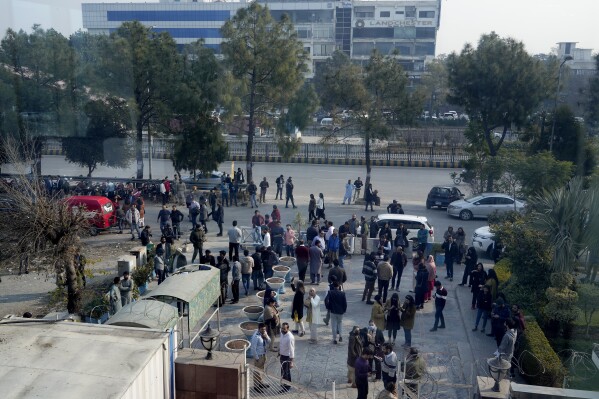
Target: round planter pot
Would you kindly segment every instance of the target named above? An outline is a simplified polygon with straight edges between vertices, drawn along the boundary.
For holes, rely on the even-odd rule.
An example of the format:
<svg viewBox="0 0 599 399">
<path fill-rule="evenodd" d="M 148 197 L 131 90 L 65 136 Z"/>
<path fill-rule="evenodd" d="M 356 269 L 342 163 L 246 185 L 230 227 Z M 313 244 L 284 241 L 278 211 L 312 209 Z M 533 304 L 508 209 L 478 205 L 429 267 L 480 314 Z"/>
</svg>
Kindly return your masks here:
<svg viewBox="0 0 599 399">
<path fill-rule="evenodd" d="M 276 277 L 284 279 L 286 275 L 290 272 L 291 268 L 287 266 L 281 265 L 277 265 L 273 267 L 273 277 Z"/>
<path fill-rule="evenodd" d="M 255 305 L 250 305 L 252 306 L 247 306 L 242 309 L 243 312 L 249 320 L 253 321 L 257 321 L 262 314 L 263 314 L 264 308 L 263 306 Z"/>
<path fill-rule="evenodd" d="M 258 322 L 254 321 L 247 321 L 240 323 L 239 326 L 245 336 L 249 339 L 251 339 L 251 338 L 258 328 Z"/>
<path fill-rule="evenodd" d="M 279 263 L 282 265 L 290 268 L 296 264 L 296 258 L 294 257 L 288 257 L 287 256 L 279 258 Z"/>
<path fill-rule="evenodd" d="M 256 296 L 258 299 L 260 304 L 263 304 L 264 302 L 264 298 L 265 290 L 264 290 L 257 292 Z M 275 292 L 275 299 L 278 299 L 278 294 L 279 293 Z"/>
</svg>

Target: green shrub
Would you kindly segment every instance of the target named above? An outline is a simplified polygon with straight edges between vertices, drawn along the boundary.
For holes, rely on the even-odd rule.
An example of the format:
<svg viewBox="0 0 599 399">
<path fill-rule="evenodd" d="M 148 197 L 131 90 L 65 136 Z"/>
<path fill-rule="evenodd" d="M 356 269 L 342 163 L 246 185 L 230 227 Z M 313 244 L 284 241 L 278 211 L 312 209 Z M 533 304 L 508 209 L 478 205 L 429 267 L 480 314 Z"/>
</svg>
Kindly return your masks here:
<svg viewBox="0 0 599 399">
<path fill-rule="evenodd" d="M 504 258 L 499 261 L 493 268 L 497 275 L 500 285 L 504 284 L 510 279 L 511 275 L 511 269 L 512 267 L 511 262 L 508 258 Z"/>
<path fill-rule="evenodd" d="M 566 374 L 566 370 L 562 364 L 560 359 L 549 343 L 542 330 L 536 321 L 527 321 L 526 330 L 522 338 L 520 346 L 517 355 L 519 359 L 521 368 L 528 382 L 533 385 L 553 387 L 561 387 Z M 530 352 L 522 354 L 525 351 Z"/>
</svg>

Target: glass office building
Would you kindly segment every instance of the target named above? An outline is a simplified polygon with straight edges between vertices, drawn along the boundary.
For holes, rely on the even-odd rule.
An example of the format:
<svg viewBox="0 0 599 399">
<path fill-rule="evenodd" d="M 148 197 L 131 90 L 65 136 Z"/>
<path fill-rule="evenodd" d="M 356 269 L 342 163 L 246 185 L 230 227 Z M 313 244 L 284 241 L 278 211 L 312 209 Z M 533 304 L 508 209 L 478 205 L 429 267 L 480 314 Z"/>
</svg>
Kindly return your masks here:
<svg viewBox="0 0 599 399">
<path fill-rule="evenodd" d="M 318 64 L 332 55 L 335 50 L 342 50 L 356 62 L 365 62 L 375 48 L 382 54 L 394 54 L 413 79 L 419 79 L 426 62 L 435 57 L 436 37 L 440 19 L 441 0 L 377 1 L 336 1 L 332 2 L 291 0 L 274 2 L 259 1 L 269 7 L 273 17 L 278 20 L 282 14 L 288 14 L 296 29 L 300 39 L 311 56 L 310 76 Z M 137 20 L 159 32 L 166 31 L 182 46 L 203 38 L 206 45 L 219 54 L 222 39 L 220 29 L 224 23 L 234 15 L 238 9 L 247 6 L 248 2 L 208 2 L 164 0 L 156 3 L 82 3 L 83 25 L 90 33 L 107 34 L 115 30 L 122 22 Z"/>
</svg>

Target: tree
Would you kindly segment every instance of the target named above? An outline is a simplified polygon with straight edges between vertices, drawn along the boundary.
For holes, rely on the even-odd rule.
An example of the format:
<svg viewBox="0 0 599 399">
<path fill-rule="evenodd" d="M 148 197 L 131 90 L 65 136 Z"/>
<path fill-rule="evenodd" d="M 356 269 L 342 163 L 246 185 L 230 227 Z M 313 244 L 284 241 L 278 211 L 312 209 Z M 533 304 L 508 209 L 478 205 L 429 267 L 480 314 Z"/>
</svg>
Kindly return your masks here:
<svg viewBox="0 0 599 399">
<path fill-rule="evenodd" d="M 586 328 L 586 335 L 589 336 L 589 331 L 591 322 L 596 311 L 599 310 L 599 288 L 597 285 L 589 283 L 584 283 L 577 286 L 578 300 L 578 306 L 581 310 L 585 322 Z"/>
<path fill-rule="evenodd" d="M 129 165 L 132 155 L 127 142 L 131 125 L 129 109 L 125 101 L 117 98 L 108 98 L 103 100 L 93 100 L 88 102 L 85 107 L 85 112 L 89 121 L 84 137 L 67 137 L 62 139 L 63 147 L 67 161 L 77 164 L 88 169 L 88 177 L 90 177 L 99 164 L 111 167 L 125 167 Z"/>
<path fill-rule="evenodd" d="M 593 224 L 599 220 L 599 209 L 594 209 L 589 206 L 594 193 L 584 189 L 584 183 L 581 178 L 577 177 L 570 181 L 568 185 L 552 191 L 547 191 L 534 199 L 530 204 L 533 211 L 533 224 L 547 239 L 552 252 L 552 268 L 553 272 L 572 273 L 577 266 L 579 258 L 590 245 L 596 243 L 597 239 L 594 235 L 595 231 Z"/>
<path fill-rule="evenodd" d="M 307 56 L 292 24 L 286 14 L 276 23 L 272 18 L 268 9 L 255 2 L 245 8 L 239 9 L 235 16 L 224 24 L 222 31 L 224 41 L 221 45 L 226 64 L 230 71 L 230 82 L 229 91 L 236 93 L 225 98 L 227 107 L 232 114 L 248 114 L 248 121 L 246 159 L 247 171 L 246 175 L 247 181 L 252 181 L 253 155 L 253 142 L 257 120 L 265 117 L 267 112 L 277 108 L 282 109 L 289 103 L 304 81 L 303 73 L 307 70 L 306 64 Z"/>
<path fill-rule="evenodd" d="M 422 98 L 417 95 L 410 95 L 407 89 L 408 77 L 401 67 L 393 57 L 385 57 L 374 51 L 364 69 L 352 63 L 348 56 L 338 50 L 317 73 L 315 80 L 320 95 L 321 103 L 326 109 L 334 110 L 338 108 L 351 110 L 352 114 L 348 124 L 344 128 L 355 127 L 364 140 L 366 168 L 367 172 L 365 182 L 366 187 L 371 181 L 371 167 L 370 148 L 373 139 L 387 139 L 398 124 L 412 124 L 421 111 L 422 107 Z M 356 133 L 354 132 L 346 133 L 345 137 Z M 333 135 L 327 140 L 336 139 Z"/>
<path fill-rule="evenodd" d="M 179 93 L 182 78 L 181 57 L 177 50 L 175 41 L 165 31 L 159 34 L 137 21 L 123 23 L 110 37 L 101 50 L 100 62 L 95 73 L 98 77 L 98 84 L 111 94 L 130 100 L 136 134 L 135 150 L 137 163 L 137 179 L 143 178 L 143 157 L 142 150 L 144 129 L 148 128 L 151 122 L 159 131 L 169 132 L 173 105 Z"/>
<path fill-rule="evenodd" d="M 431 62 L 426 64 L 426 72 L 422 78 L 422 85 L 417 89 L 423 91 L 423 96 L 427 99 L 429 115 L 431 117 L 439 112 L 439 104 L 443 105 L 446 103 L 448 91 L 448 74 L 446 60 L 445 58 L 437 58 Z"/>
<path fill-rule="evenodd" d="M 539 61 L 527 54 L 522 43 L 510 38 L 503 39 L 493 32 L 482 36 L 476 49 L 467 43 L 460 54 L 453 53 L 447 58 L 449 92 L 448 102 L 464 107 L 470 117 L 480 128 L 480 134 L 485 142 L 491 157 L 496 157 L 509 129 L 522 126 L 534 109 L 538 106 L 546 92 L 545 74 Z M 494 140 L 493 131 L 501 127 L 501 138 Z M 487 180 L 487 191 L 493 191 L 493 177 Z"/>
<path fill-rule="evenodd" d="M 33 152 L 23 153 L 23 144 L 8 138 L 2 143 L 8 154 L 8 161 L 16 169 L 18 177 L 13 185 L 3 185 L 4 195 L 13 205 L 9 212 L 0 212 L 0 246 L 2 250 L 20 253 L 27 253 L 30 257 L 39 259 L 44 272 L 51 272 L 57 274 L 57 285 L 67 287 L 67 310 L 71 313 L 79 313 L 82 287 L 78 283 L 78 273 L 74 261 L 75 252 L 80 244 L 80 237 L 88 233 L 90 216 L 84 209 L 74 210 L 70 209 L 66 201 L 61 201 L 47 195 L 41 177 L 34 169 L 30 175 L 29 165 L 32 160 Z"/>
<path fill-rule="evenodd" d="M 187 169 L 195 176 L 196 171 L 209 172 L 217 169 L 219 163 L 225 160 L 227 153 L 227 148 L 222 136 L 218 120 L 210 115 L 219 97 L 221 68 L 212 50 L 205 47 L 202 41 L 198 41 L 187 46 L 183 60 L 183 80 L 177 100 L 173 106 L 177 113 L 177 128 L 173 129 L 178 135 L 172 159 L 176 172 Z"/>
</svg>

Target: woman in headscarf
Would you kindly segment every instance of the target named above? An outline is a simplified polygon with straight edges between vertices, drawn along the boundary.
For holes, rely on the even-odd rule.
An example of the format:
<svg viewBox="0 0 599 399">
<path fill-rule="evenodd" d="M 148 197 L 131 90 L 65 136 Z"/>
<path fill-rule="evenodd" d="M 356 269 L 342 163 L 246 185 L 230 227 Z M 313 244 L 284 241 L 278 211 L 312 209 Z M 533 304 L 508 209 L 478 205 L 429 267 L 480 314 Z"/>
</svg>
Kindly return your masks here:
<svg viewBox="0 0 599 399">
<path fill-rule="evenodd" d="M 373 320 L 378 330 L 384 331 L 385 327 L 385 321 L 383 305 L 381 301 L 381 296 L 377 294 L 374 298 L 374 304 L 372 305 L 371 316 L 371 320 Z"/>
<path fill-rule="evenodd" d="M 306 306 L 307 310 L 306 320 L 309 324 L 310 336 L 309 343 L 316 344 L 318 340 L 317 337 L 317 330 L 318 322 L 321 318 L 320 309 L 320 305 L 321 299 L 316 293 L 315 289 L 311 288 L 309 292 L 309 296 L 305 300 L 304 305 Z"/>
<path fill-rule="evenodd" d="M 436 278 L 437 273 L 437 269 L 436 264 L 432 255 L 429 255 L 426 262 L 425 261 L 425 266 L 428 272 L 427 289 L 425 293 L 425 302 L 428 302 L 432 297 L 432 291 L 434 287 L 434 282 Z"/>
<path fill-rule="evenodd" d="M 304 285 L 302 281 L 298 281 L 298 282 L 295 288 L 295 293 L 292 304 L 292 312 L 291 312 L 293 320 L 295 323 L 295 332 L 299 333 L 300 337 L 304 336 L 305 332 L 303 321 L 304 311 L 304 298 L 305 290 Z"/>
<path fill-rule="evenodd" d="M 389 343 L 395 343 L 397 332 L 400 328 L 400 309 L 401 305 L 399 302 L 399 295 L 394 292 L 390 299 L 386 303 L 384 308 L 387 315 L 386 320 L 386 328 L 388 332 L 388 337 Z"/>
<path fill-rule="evenodd" d="M 264 309 L 263 318 L 267 328 L 267 332 L 271 339 L 269 349 L 274 350 L 274 343 L 277 333 L 277 331 L 280 326 L 280 317 L 279 312 L 276 308 L 274 298 L 270 297 L 267 300 L 267 304 Z"/>
<path fill-rule="evenodd" d="M 474 247 L 470 247 L 467 251 L 465 258 L 465 266 L 463 275 L 462 280 L 460 286 L 464 286 L 466 283 L 468 278 L 470 277 L 470 280 L 468 284 L 470 287 L 472 284 L 472 273 L 475 269 L 478 261 L 478 257 L 476 251 Z"/>
<path fill-rule="evenodd" d="M 485 285 L 489 287 L 489 290 L 492 296 L 493 301 L 495 301 L 497 297 L 498 286 L 499 284 L 498 278 L 495 271 L 491 268 L 487 273 L 487 277 L 485 281 Z"/>
</svg>

